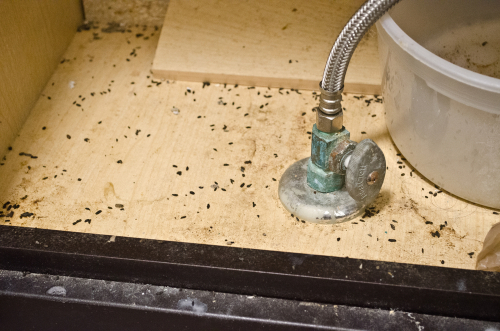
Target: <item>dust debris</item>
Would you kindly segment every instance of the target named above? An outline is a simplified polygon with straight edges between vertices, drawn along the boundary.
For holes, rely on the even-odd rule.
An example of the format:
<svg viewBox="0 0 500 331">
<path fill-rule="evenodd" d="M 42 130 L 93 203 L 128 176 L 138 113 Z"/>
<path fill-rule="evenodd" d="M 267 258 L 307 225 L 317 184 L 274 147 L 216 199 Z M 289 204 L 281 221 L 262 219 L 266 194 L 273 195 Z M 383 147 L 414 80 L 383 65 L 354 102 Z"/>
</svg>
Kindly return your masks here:
<svg viewBox="0 0 500 331">
<path fill-rule="evenodd" d="M 119 32 L 123 33 L 126 32 L 126 28 L 125 24 L 121 23 L 113 22 L 109 22 L 107 27 L 101 29 L 102 32 L 107 33 Z"/>
</svg>

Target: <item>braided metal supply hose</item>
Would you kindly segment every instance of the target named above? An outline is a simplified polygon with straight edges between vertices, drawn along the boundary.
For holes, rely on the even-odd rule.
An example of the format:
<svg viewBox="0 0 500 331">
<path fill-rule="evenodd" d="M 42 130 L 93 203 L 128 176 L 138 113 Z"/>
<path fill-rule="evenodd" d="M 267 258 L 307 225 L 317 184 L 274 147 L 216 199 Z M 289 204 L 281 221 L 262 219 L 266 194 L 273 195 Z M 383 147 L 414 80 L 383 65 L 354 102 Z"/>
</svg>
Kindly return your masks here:
<svg viewBox="0 0 500 331">
<path fill-rule="evenodd" d="M 369 0 L 359 9 L 349 21 L 339 35 L 332 48 L 325 68 L 321 84 L 322 88 L 327 91 L 334 92 L 342 89 L 345 76 L 349 62 L 356 47 L 368 29 L 386 12 L 401 0 Z"/>
<path fill-rule="evenodd" d="M 342 92 L 344 88 L 344 81 L 348 66 L 355 49 L 365 34 L 372 25 L 393 6 L 401 0 L 368 0 L 351 18 L 337 38 L 328 58 L 320 85 L 321 93 L 319 101 L 319 110 L 316 114 L 316 123 L 318 130 L 331 133 L 340 131 L 343 127 L 342 98 Z"/>
</svg>

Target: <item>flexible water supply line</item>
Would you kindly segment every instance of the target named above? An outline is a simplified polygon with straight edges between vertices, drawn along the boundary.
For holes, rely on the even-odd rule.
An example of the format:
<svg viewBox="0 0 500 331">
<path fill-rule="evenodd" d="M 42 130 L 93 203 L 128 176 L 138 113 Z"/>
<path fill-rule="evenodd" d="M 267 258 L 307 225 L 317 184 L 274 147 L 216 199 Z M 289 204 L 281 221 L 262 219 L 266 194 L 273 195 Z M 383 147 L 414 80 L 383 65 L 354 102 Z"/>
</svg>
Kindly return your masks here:
<svg viewBox="0 0 500 331">
<path fill-rule="evenodd" d="M 348 65 L 356 47 L 364 35 L 373 24 L 386 12 L 401 0 L 368 0 L 353 16 L 342 30 L 331 49 L 320 86 L 321 90 L 320 109 L 324 114 L 336 114 L 342 110 L 340 103 L 341 95 L 344 85 L 344 81 Z"/>
<path fill-rule="evenodd" d="M 356 47 L 368 29 L 386 12 L 401 0 L 369 0 L 357 11 L 342 30 L 334 44 L 330 53 L 324 72 L 321 84 L 322 88 L 327 91 L 334 92 L 342 89 L 345 76 L 349 62 Z"/>
</svg>

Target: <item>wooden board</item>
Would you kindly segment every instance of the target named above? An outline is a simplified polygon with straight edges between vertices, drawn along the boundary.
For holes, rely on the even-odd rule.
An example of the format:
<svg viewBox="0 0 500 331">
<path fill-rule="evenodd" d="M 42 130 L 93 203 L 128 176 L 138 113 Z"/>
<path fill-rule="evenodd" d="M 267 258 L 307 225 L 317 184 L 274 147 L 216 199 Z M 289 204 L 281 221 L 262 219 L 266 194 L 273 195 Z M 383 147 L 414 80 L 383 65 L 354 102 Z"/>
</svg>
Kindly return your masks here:
<svg viewBox="0 0 500 331">
<path fill-rule="evenodd" d="M 192 1 L 172 0 L 169 5 L 153 65 L 154 76 L 170 79 L 189 81 L 240 84 L 252 86 L 275 87 L 316 90 L 321 79 L 328 55 L 336 38 L 346 23 L 364 1 L 360 0 L 353 1 L 343 0 L 332 1 L 324 0 L 305 2 L 299 0 L 287 1 L 268 1 L 264 0 L 252 1 L 224 0 Z M 356 49 L 347 73 L 344 92 L 380 93 L 381 76 L 379 68 L 379 61 L 376 32 L 374 27 L 367 34 Z"/>
<path fill-rule="evenodd" d="M 61 57 L 74 36 L 77 28 L 81 23 L 83 15 L 80 0 L 55 0 L 53 1 L 0 1 L 0 45 L 4 46 L 0 54 L 0 159 L 6 153 L 8 147 L 14 139 L 39 97 L 42 90 L 55 69 Z"/>
<path fill-rule="evenodd" d="M 316 225 L 298 221 L 282 207 L 277 194 L 279 178 L 290 164 L 309 155 L 310 147 L 309 133 L 315 118 L 312 108 L 317 105 L 317 95 L 310 91 L 297 91 L 224 85 L 160 81 L 151 76 L 150 69 L 159 33 L 152 28 L 134 28 L 130 32 L 92 35 L 97 30 L 78 33 L 64 56 L 68 60 L 58 66 L 0 169 L 0 207 L 6 202 L 19 205 L 11 218 L 0 218 L 1 224 L 103 234 L 325 255 L 472 269 L 486 233 L 500 218 L 491 211 L 455 198 L 445 192 L 433 195 L 436 189 L 416 172 L 398 153 L 387 132 L 384 120 L 384 106 L 371 96 L 345 95 L 345 124 L 356 141 L 366 138 L 374 139 L 384 151 L 389 168 L 381 194 L 374 204 L 374 215 L 338 225 Z M 22 218 L 23 213 L 34 213 Z"/>
</svg>

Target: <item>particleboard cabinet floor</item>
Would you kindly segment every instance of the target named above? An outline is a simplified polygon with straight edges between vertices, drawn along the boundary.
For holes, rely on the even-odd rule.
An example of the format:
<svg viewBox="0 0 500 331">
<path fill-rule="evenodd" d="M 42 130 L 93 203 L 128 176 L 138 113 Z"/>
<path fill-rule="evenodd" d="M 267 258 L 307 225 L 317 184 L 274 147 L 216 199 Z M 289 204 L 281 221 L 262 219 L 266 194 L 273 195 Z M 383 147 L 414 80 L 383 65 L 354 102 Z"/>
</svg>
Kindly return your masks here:
<svg viewBox="0 0 500 331">
<path fill-rule="evenodd" d="M 279 177 L 290 164 L 309 155 L 311 129 L 315 117 L 312 109 L 317 105 L 317 94 L 307 91 L 210 85 L 156 80 L 149 72 L 160 32 L 152 28 L 134 28 L 130 32 L 105 34 L 99 29 L 77 33 L 73 41 L 0 167 L 0 200 L 4 206 L 2 224 L 82 232 L 251 248 L 473 269 L 486 232 L 500 217 L 491 210 L 456 199 L 445 192 L 435 194 L 435 186 L 420 177 L 397 151 L 386 130 L 383 103 L 374 96 L 345 96 L 345 123 L 355 141 L 367 138 L 375 140 L 385 152 L 388 166 L 386 181 L 370 215 L 339 225 L 315 225 L 298 221 L 282 207 L 277 194 Z"/>
</svg>

